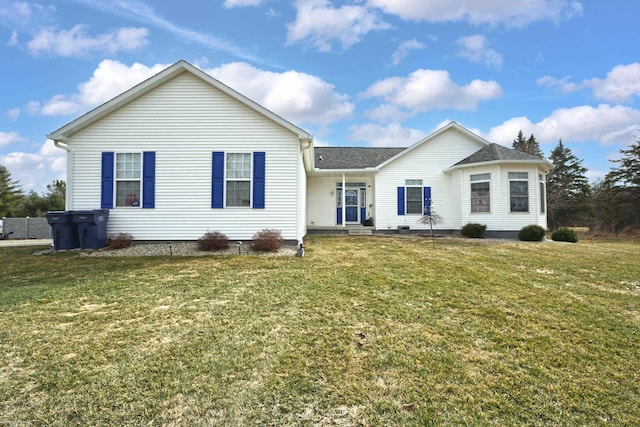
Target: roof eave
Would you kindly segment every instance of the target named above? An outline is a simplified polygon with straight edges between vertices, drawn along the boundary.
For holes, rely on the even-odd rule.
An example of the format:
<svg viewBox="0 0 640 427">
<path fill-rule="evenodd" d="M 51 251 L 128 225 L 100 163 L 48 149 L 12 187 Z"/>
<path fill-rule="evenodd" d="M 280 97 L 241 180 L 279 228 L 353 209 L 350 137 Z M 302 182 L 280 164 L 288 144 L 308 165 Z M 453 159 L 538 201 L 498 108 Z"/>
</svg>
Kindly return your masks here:
<svg viewBox="0 0 640 427">
<path fill-rule="evenodd" d="M 544 167 L 544 169 L 549 170 L 552 168 L 552 164 L 545 160 L 530 160 L 505 159 L 501 160 L 497 160 L 481 162 L 468 163 L 459 165 L 455 165 L 448 168 L 444 170 L 444 174 L 450 172 L 454 170 L 461 169 L 476 167 L 489 166 L 505 164 L 529 164 L 536 165 Z"/>
</svg>

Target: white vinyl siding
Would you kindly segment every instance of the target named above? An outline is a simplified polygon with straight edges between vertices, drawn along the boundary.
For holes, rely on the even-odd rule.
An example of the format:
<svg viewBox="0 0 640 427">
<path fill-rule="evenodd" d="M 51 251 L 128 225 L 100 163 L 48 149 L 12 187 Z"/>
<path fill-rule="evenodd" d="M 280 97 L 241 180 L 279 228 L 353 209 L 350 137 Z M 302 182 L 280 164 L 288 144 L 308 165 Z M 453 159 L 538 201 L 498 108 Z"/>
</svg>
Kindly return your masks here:
<svg viewBox="0 0 640 427">
<path fill-rule="evenodd" d="M 409 225 L 411 229 L 427 229 L 428 225 L 420 223 L 421 215 L 397 215 L 397 187 L 405 186 L 406 179 L 421 179 L 424 186 L 431 187 L 432 213 L 436 214 L 443 220 L 433 227 L 439 229 L 460 229 L 459 220 L 461 213 L 461 190 L 450 174 L 445 174 L 444 171 L 471 154 L 482 148 L 482 144 L 471 139 L 457 130 L 452 128 L 417 146 L 400 157 L 384 166 L 377 174 L 375 180 L 375 201 L 374 216 L 376 229 L 389 230 L 395 230 L 400 225 L 404 226 Z"/>
<path fill-rule="evenodd" d="M 208 230 L 224 232 L 231 240 L 247 240 L 264 228 L 279 229 L 286 240 L 298 240 L 300 233 L 298 229 L 299 171 L 300 142 L 297 135 L 199 79 L 188 73 L 183 73 L 72 136 L 68 145 L 73 154 L 73 165 L 69 169 L 74 195 L 69 209 L 95 209 L 100 207 L 101 151 L 126 152 L 156 151 L 155 209 L 115 209 L 111 211 L 108 223 L 108 234 L 126 232 L 141 240 L 196 240 Z M 249 152 L 266 151 L 265 209 L 211 209 L 211 154 L 214 150 L 233 154 L 239 150 Z"/>
</svg>

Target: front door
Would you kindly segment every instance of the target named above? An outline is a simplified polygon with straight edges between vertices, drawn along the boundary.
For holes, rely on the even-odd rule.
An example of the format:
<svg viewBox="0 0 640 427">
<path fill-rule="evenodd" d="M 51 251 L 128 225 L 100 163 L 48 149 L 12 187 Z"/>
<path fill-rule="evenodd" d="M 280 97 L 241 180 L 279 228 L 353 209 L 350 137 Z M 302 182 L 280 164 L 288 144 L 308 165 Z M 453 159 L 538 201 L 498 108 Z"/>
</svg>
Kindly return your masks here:
<svg viewBox="0 0 640 427">
<path fill-rule="evenodd" d="M 359 189 L 346 189 L 345 195 L 346 221 L 348 223 L 359 223 Z"/>
</svg>

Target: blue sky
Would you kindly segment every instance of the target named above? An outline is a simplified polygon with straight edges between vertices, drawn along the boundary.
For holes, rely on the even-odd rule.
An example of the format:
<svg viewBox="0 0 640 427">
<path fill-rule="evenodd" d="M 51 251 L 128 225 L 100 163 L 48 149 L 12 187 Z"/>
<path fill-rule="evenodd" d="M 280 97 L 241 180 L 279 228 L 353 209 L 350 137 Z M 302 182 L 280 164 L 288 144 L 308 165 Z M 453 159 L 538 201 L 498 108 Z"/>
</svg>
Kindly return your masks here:
<svg viewBox="0 0 640 427">
<path fill-rule="evenodd" d="M 536 136 L 546 156 L 561 139 L 587 167 L 590 181 L 603 177 L 620 150 L 635 142 L 640 134 L 640 25 L 640 2 L 629 0 L 606 2 L 599 0 L 285 0 L 195 0 L 183 1 L 103 0 L 0 1 L 0 164 L 6 166 L 25 191 L 42 191 L 53 179 L 65 179 L 65 152 L 54 147 L 45 135 L 182 58 L 187 60 L 242 93 L 314 134 L 316 145 L 351 146 L 409 146 L 452 119 L 493 142 L 509 146 L 519 131 Z"/>
</svg>

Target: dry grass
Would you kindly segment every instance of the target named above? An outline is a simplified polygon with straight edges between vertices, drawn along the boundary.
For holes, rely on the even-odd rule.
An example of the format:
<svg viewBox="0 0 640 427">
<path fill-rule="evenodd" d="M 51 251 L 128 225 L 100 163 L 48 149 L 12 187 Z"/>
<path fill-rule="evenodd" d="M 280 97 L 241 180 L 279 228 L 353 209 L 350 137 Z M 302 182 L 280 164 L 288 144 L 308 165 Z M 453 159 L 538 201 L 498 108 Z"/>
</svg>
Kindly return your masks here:
<svg viewBox="0 0 640 427">
<path fill-rule="evenodd" d="M 245 256 L 88 258 L 69 254 L 33 257 L 27 248 L 0 250 L 0 262 L 5 266 L 0 287 L 0 422 L 28 424 L 203 425 L 640 425 L 640 267 L 637 261 L 639 242 L 581 242 L 577 244 L 442 240 L 433 245 L 426 240 L 366 237 L 312 237 L 306 243 L 306 258 Z"/>
</svg>

